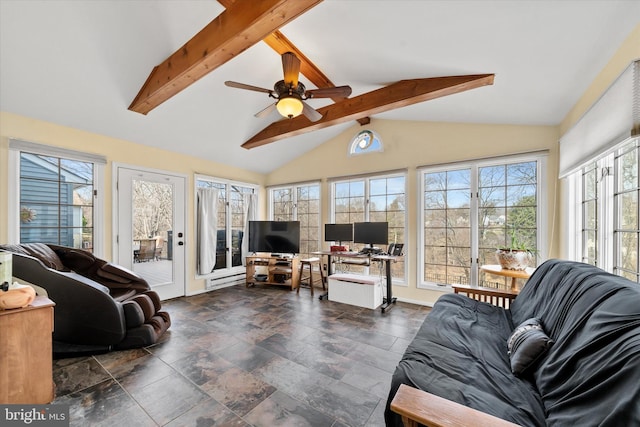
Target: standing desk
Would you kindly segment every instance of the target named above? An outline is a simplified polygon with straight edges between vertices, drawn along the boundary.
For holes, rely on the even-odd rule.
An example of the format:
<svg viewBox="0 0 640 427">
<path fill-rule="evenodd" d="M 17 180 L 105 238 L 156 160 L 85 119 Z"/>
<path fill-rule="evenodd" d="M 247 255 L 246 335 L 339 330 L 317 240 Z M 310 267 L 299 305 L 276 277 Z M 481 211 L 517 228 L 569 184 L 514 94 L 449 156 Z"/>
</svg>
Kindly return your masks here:
<svg viewBox="0 0 640 427">
<path fill-rule="evenodd" d="M 385 263 L 386 283 L 386 295 L 381 306 L 381 310 L 383 313 L 394 304 L 396 303 L 397 298 L 392 296 L 392 286 L 391 263 L 402 259 L 402 256 L 397 256 L 381 254 L 363 254 L 356 252 L 342 252 L 318 251 L 311 253 L 314 255 L 327 256 L 328 273 L 327 277 L 332 274 L 332 263 L 331 258 L 336 257 L 360 259 L 364 261 L 376 261 Z M 328 298 L 328 292 L 327 292 L 319 296 L 319 299 L 323 299 Z"/>
</svg>

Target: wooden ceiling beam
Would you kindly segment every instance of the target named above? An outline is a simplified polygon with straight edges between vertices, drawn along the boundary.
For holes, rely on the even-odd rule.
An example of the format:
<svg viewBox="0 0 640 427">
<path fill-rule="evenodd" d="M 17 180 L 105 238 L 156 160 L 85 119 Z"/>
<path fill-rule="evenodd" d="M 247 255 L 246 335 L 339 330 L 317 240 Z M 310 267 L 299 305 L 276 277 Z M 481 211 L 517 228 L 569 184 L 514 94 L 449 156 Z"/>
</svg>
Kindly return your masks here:
<svg viewBox="0 0 640 427">
<path fill-rule="evenodd" d="M 311 122 L 302 115 L 292 119 L 284 119 L 273 123 L 244 143 L 242 147 L 249 149 L 264 145 L 278 140 L 299 135 L 371 115 L 380 113 L 414 104 L 492 84 L 494 80 L 494 73 L 477 75 L 455 76 L 407 80 L 403 80 L 382 88 L 318 109 L 323 116 L 318 122 Z"/>
<path fill-rule="evenodd" d="M 130 110 L 145 114 L 183 90 L 207 74 L 233 58 L 322 1 L 323 0 L 237 0 L 173 54 L 153 69 L 142 88 L 129 107 Z"/>
</svg>

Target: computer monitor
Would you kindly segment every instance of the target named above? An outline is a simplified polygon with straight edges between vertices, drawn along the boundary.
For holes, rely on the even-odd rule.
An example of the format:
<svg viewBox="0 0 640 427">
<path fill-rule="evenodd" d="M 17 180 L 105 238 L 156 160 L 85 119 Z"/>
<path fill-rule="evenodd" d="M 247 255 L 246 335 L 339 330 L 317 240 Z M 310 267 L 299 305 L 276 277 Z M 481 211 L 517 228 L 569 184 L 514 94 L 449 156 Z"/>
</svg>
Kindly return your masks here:
<svg viewBox="0 0 640 427">
<path fill-rule="evenodd" d="M 349 223 L 350 224 L 325 224 L 325 233 L 324 242 L 338 242 L 340 245 L 342 241 L 349 242 L 353 240 L 353 224 Z"/>
<path fill-rule="evenodd" d="M 364 243 L 369 245 L 370 249 L 374 249 L 374 244 L 379 244 L 388 245 L 388 222 L 359 222 L 354 224 L 353 231 L 354 229 L 354 243 Z"/>
</svg>

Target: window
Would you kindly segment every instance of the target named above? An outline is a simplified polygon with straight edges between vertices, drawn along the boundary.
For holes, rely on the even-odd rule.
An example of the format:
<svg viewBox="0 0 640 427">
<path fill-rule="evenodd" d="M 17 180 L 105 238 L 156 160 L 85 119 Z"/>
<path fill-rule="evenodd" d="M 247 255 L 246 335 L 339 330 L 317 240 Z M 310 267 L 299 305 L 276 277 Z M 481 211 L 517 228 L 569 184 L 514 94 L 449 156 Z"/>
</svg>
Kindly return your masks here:
<svg viewBox="0 0 640 427">
<path fill-rule="evenodd" d="M 104 159 L 100 157 L 21 141 L 10 140 L 11 155 L 10 166 L 15 172 L 16 180 L 16 212 L 11 213 L 15 215 L 16 235 L 11 239 L 23 243 L 45 243 L 85 249 L 93 252 L 97 245 L 97 237 L 102 235 L 98 195 L 98 178 L 101 174 Z"/>
<path fill-rule="evenodd" d="M 613 272 L 617 274 L 640 283 L 640 260 L 639 256 L 640 240 L 640 180 L 638 171 L 640 155 L 640 138 L 636 138 L 623 146 L 615 152 L 614 161 L 615 189 L 614 194 L 614 253 Z"/>
<path fill-rule="evenodd" d="M 349 146 L 349 154 L 354 155 L 375 152 L 379 152 L 383 151 L 383 147 L 382 142 L 378 134 L 370 130 L 364 130 L 357 133 L 352 140 Z"/>
<path fill-rule="evenodd" d="M 248 211 L 248 195 L 256 195 L 256 187 L 249 184 L 239 183 L 211 177 L 198 176 L 196 180 L 196 188 L 204 188 L 217 189 L 217 202 L 215 231 L 216 239 L 216 257 L 213 272 L 221 272 L 230 269 L 243 268 L 243 252 L 242 247 L 247 220 L 254 219 Z"/>
<path fill-rule="evenodd" d="M 582 237 L 582 262 L 597 266 L 599 253 L 598 248 L 598 209 L 601 205 L 597 202 L 599 193 L 597 184 L 598 180 L 598 170 L 597 163 L 594 162 L 583 169 L 582 174 L 582 191 L 583 191 L 581 203 L 582 223 L 583 224 L 581 233 Z"/>
<path fill-rule="evenodd" d="M 544 234 L 540 232 L 543 224 L 540 220 L 541 203 L 540 194 L 542 170 L 544 156 L 505 158 L 423 169 L 421 176 L 421 253 L 419 259 L 423 259 L 418 287 L 440 286 L 454 284 L 479 284 L 483 286 L 506 286 L 506 279 L 500 281 L 494 277 L 479 277 L 479 265 L 496 264 L 495 255 L 496 248 L 509 246 L 511 238 L 515 235 L 536 253 Z"/>
<path fill-rule="evenodd" d="M 620 144 L 608 153 L 593 160 L 573 175 L 577 199 L 575 204 L 581 208 L 582 215 L 578 216 L 575 227 L 579 232 L 580 237 L 576 243 L 576 251 L 578 259 L 640 283 L 640 264 L 639 257 L 640 235 L 640 180 L 638 172 L 640 138 L 635 137 Z"/>
<path fill-rule="evenodd" d="M 320 251 L 320 187 L 319 183 L 309 183 L 283 187 L 274 187 L 269 190 L 270 204 L 270 219 L 278 221 L 300 221 L 300 256 L 307 257 L 313 252 Z"/>
<path fill-rule="evenodd" d="M 406 172 L 400 172 L 376 176 L 362 177 L 334 181 L 331 185 L 332 201 L 332 210 L 331 217 L 333 223 L 378 222 L 389 222 L 389 243 L 408 243 L 406 237 Z M 400 261 L 392 264 L 392 278 L 399 283 L 405 282 L 405 261 Z M 364 272 L 364 268 L 351 266 L 350 269 L 359 272 Z M 352 249 L 357 250 L 361 249 L 363 245 L 355 245 Z"/>
<path fill-rule="evenodd" d="M 471 210 L 470 196 L 471 192 L 471 169 L 435 171 L 423 174 L 424 238 L 424 271 L 423 280 L 430 282 L 445 284 L 454 283 L 469 284 L 471 261 L 471 238 L 470 234 Z"/>
</svg>

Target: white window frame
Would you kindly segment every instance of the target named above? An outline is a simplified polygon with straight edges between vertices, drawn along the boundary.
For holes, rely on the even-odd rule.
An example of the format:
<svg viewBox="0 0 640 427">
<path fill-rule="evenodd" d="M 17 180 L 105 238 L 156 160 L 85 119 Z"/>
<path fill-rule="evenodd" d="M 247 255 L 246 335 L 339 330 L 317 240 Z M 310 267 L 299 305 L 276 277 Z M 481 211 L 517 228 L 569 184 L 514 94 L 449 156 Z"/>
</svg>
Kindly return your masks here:
<svg viewBox="0 0 640 427">
<path fill-rule="evenodd" d="M 597 185 L 598 193 L 598 213 L 597 233 L 598 243 L 596 247 L 597 255 L 597 267 L 617 275 L 617 238 L 614 234 L 618 227 L 617 220 L 615 199 L 617 191 L 617 180 L 619 176 L 616 159 L 620 148 L 628 144 L 630 140 L 625 140 L 613 148 L 595 157 L 585 164 L 597 163 L 598 181 Z M 569 252 L 570 258 L 574 260 L 584 262 L 583 245 L 583 223 L 582 206 L 583 198 L 582 177 L 584 166 L 572 174 L 569 180 L 572 202 L 570 212 L 570 229 L 574 230 L 575 238 Z M 640 136 L 635 138 L 640 140 Z"/>
<path fill-rule="evenodd" d="M 293 205 L 291 221 L 298 221 L 298 189 L 302 187 L 317 186 L 318 188 L 319 200 L 319 207 L 317 227 L 318 227 L 318 234 L 317 247 L 319 251 L 321 248 L 321 238 L 322 208 L 322 187 L 320 181 L 310 181 L 312 182 L 307 182 L 291 184 L 286 184 L 268 187 L 268 216 L 269 220 L 274 220 L 275 215 L 274 212 L 274 204 L 273 195 L 275 191 L 286 189 L 291 190 L 292 194 L 292 201 Z"/>
<path fill-rule="evenodd" d="M 257 196 L 259 204 L 259 185 L 238 181 L 214 177 L 206 175 L 196 174 L 194 178 L 194 224 L 197 224 L 197 197 L 198 181 L 205 181 L 225 186 L 226 197 L 227 203 L 225 207 L 226 211 L 225 219 L 226 217 L 225 229 L 230 230 L 232 225 L 230 211 L 229 199 L 228 195 L 232 186 L 236 186 L 253 189 L 254 193 Z M 196 272 L 196 279 L 214 279 L 220 277 L 225 277 L 233 274 L 237 274 L 245 271 L 246 267 L 242 265 L 217 269 L 210 273 L 203 275 Z M 226 247 L 231 249 L 232 233 L 226 233 L 227 238 Z"/>
<path fill-rule="evenodd" d="M 8 202 L 7 207 L 8 229 L 8 243 L 15 244 L 20 243 L 20 224 L 19 213 L 20 195 L 20 153 L 23 152 L 91 163 L 94 165 L 93 184 L 94 188 L 93 207 L 93 248 L 92 252 L 96 257 L 104 258 L 105 251 L 104 246 L 105 242 L 104 213 L 104 170 L 107 159 L 103 156 L 31 142 L 10 139 L 9 143 L 8 164 Z"/>
<path fill-rule="evenodd" d="M 332 178 L 329 180 L 330 216 L 330 222 L 335 223 L 335 201 L 336 193 L 335 188 L 336 184 L 361 180 L 365 182 L 364 195 L 365 200 L 364 215 L 364 222 L 369 221 L 369 211 L 370 188 L 369 181 L 374 179 L 391 178 L 401 176 L 404 178 L 404 196 L 405 200 L 404 219 L 404 231 L 405 241 L 396 243 L 404 243 L 405 248 L 411 247 L 410 242 L 410 237 L 408 231 L 408 196 L 407 192 L 408 184 L 408 173 L 407 170 L 391 171 L 373 174 L 369 174 L 346 177 Z M 408 287 L 408 263 L 405 256 L 404 263 L 404 269 L 403 278 L 392 278 L 392 284 L 399 286 Z M 406 255 L 407 249 L 404 250 Z"/>
<path fill-rule="evenodd" d="M 421 289 L 453 292 L 450 284 L 438 284 L 423 280 L 425 272 L 424 253 L 425 240 L 424 217 L 424 180 L 424 175 L 428 173 L 450 171 L 464 169 L 471 169 L 470 181 L 472 196 L 470 200 L 470 224 L 471 254 L 470 275 L 469 279 L 471 286 L 478 286 L 480 274 L 479 255 L 479 231 L 478 216 L 479 212 L 478 199 L 478 172 L 480 168 L 485 167 L 535 161 L 537 165 L 536 215 L 537 225 L 537 239 L 536 246 L 538 250 L 537 258 L 539 263 L 547 258 L 547 195 L 544 190 L 548 188 L 546 173 L 547 169 L 546 165 L 548 152 L 542 152 L 530 153 L 489 158 L 472 161 L 450 163 L 446 164 L 420 167 L 417 174 L 419 194 L 418 199 L 417 231 L 418 239 L 418 249 L 417 288 Z"/>
</svg>

